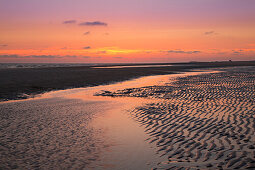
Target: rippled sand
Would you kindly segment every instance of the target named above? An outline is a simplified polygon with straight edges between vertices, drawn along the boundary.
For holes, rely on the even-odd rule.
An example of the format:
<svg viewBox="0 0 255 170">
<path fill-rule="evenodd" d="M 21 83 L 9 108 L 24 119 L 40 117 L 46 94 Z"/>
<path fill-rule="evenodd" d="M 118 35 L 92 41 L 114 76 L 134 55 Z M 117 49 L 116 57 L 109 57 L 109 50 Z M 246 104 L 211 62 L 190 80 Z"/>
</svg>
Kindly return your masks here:
<svg viewBox="0 0 255 170">
<path fill-rule="evenodd" d="M 90 167 L 91 162 L 98 160 L 100 154 L 109 144 L 104 141 L 99 137 L 105 135 L 100 130 L 89 127 L 89 123 L 96 113 L 95 109 L 93 114 L 89 111 L 95 107 L 107 110 L 109 106 L 101 102 L 100 106 L 95 102 L 84 103 L 83 101 L 79 100 L 55 99 L 43 99 L 41 100 L 29 101 L 9 103 L 0 105 L 1 118 L 0 131 L 0 137 L 1 141 L 0 150 L 0 169 L 84 169 Z"/>
<path fill-rule="evenodd" d="M 140 97 L 156 99 L 155 102 L 138 107 L 131 112 L 132 117 L 145 128 L 145 132 L 151 136 L 146 141 L 155 144 L 158 148 L 158 154 L 162 156 L 167 155 L 168 159 L 158 164 L 158 168 L 169 169 L 177 169 L 181 168 L 194 169 L 200 168 L 203 169 L 255 169 L 255 67 L 222 69 L 223 72 L 210 74 L 197 75 L 177 78 L 173 83 L 169 83 L 162 86 L 151 86 L 140 88 L 132 88 L 111 92 L 107 91 L 96 95 L 117 97 L 121 96 L 134 97 Z"/>
</svg>

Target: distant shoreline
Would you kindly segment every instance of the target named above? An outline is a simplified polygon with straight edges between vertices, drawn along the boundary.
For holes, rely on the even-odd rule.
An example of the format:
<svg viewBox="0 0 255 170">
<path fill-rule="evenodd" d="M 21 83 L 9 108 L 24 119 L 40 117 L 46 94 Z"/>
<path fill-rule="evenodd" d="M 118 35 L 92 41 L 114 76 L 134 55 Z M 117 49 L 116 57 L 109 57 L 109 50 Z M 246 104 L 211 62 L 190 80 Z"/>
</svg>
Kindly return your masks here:
<svg viewBox="0 0 255 170">
<path fill-rule="evenodd" d="M 107 64 L 88 66 L 80 66 L 58 67 L 24 68 L 4 68 L 0 69 L 0 101 L 20 99 L 28 98 L 30 96 L 53 90 L 61 90 L 71 88 L 86 87 L 107 84 L 114 82 L 122 81 L 130 79 L 137 78 L 142 76 L 157 75 L 172 74 L 178 72 L 186 72 L 192 69 L 199 69 L 223 67 L 244 66 L 255 66 L 255 61 L 235 61 L 231 62 L 200 62 L 178 63 L 166 63 L 122 64 Z M 172 66 L 144 67 L 131 67 L 117 68 L 111 69 L 106 66 L 133 66 L 138 64 L 139 66 L 148 65 L 170 65 Z M 99 69 L 95 67 L 106 67 Z"/>
</svg>

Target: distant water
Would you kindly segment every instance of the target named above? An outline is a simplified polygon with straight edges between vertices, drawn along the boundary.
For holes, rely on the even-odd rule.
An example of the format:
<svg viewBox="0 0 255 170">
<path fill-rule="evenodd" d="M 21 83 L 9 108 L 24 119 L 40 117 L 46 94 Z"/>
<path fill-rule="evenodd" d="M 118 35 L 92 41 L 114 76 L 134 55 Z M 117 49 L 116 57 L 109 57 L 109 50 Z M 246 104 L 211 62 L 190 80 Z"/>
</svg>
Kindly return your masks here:
<svg viewBox="0 0 255 170">
<path fill-rule="evenodd" d="M 39 68 L 56 67 L 70 67 L 87 66 L 96 66 L 101 65 L 103 64 L 93 63 L 0 63 L 0 69 L 9 68 Z"/>
<path fill-rule="evenodd" d="M 174 66 L 172 65 L 132 65 L 130 66 L 113 66 L 99 67 L 93 67 L 96 68 L 114 68 L 112 69 L 117 68 L 126 68 L 141 67 L 163 67 Z M 180 66 L 179 64 L 178 66 Z"/>
<path fill-rule="evenodd" d="M 15 68 L 39 68 L 58 67 L 70 67 L 89 66 L 96 66 L 93 68 L 107 68 L 111 69 L 122 68 L 143 67 L 159 67 L 178 66 L 184 66 L 184 65 L 180 64 L 176 65 L 157 65 L 145 64 L 139 65 L 142 63 L 140 63 L 136 65 L 128 65 L 129 64 L 134 64 L 132 63 L 126 63 L 127 65 L 123 65 L 123 63 L 0 63 L 0 69 L 10 68 L 8 69 Z M 98 66 L 102 66 L 103 67 L 98 67 Z"/>
</svg>

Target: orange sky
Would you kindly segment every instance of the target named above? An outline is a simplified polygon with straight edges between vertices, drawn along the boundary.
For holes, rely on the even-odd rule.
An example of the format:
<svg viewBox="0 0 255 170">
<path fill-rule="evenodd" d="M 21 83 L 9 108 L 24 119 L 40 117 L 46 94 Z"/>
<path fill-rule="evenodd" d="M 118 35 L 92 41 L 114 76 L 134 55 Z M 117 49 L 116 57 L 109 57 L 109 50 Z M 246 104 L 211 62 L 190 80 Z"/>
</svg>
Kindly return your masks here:
<svg viewBox="0 0 255 170">
<path fill-rule="evenodd" d="M 51 0 L 40 1 L 38 0 L 12 0 L 11 2 L 7 0 L 0 0 L 1 21 L 0 26 L 0 62 L 93 62 L 173 62 L 231 60 L 255 60 L 255 2 L 251 0 L 244 1 L 240 0 L 218 0 L 194 0 L 192 4 L 187 0 L 178 1 L 174 0 L 170 2 L 165 0 L 154 1 L 152 0 L 133 0 L 120 2 L 116 0 L 103 1 L 101 0 L 89 0 L 85 2 L 81 0 L 76 0 L 74 4 L 69 0 Z"/>
</svg>

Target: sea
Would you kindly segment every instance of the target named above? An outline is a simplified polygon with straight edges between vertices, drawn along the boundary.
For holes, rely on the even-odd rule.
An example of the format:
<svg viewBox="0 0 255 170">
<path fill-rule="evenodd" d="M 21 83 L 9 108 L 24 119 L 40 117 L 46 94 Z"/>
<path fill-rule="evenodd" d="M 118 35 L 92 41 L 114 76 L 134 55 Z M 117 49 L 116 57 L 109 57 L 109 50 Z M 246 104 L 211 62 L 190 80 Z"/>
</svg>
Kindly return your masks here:
<svg viewBox="0 0 255 170">
<path fill-rule="evenodd" d="M 161 64 L 155 64 L 137 63 L 136 64 L 132 63 L 124 63 L 126 64 L 120 63 L 0 63 L 0 69 L 4 69 L 9 68 L 7 69 L 16 68 L 14 69 L 21 68 L 40 68 L 59 67 L 71 67 L 90 66 L 97 66 L 96 68 L 117 68 L 121 68 L 140 67 L 160 67 L 175 66 L 173 65 Z M 179 65 L 175 65 L 176 66 L 184 66 L 181 64 L 177 64 Z M 102 66 L 103 67 L 97 67 L 100 66 Z M 109 67 L 110 66 L 112 67 Z"/>
<path fill-rule="evenodd" d="M 78 66 L 76 67 L 83 66 L 93 66 L 104 65 L 101 63 L 0 63 L 0 69 L 13 68 L 40 68 L 57 67 L 74 67 Z"/>
</svg>

